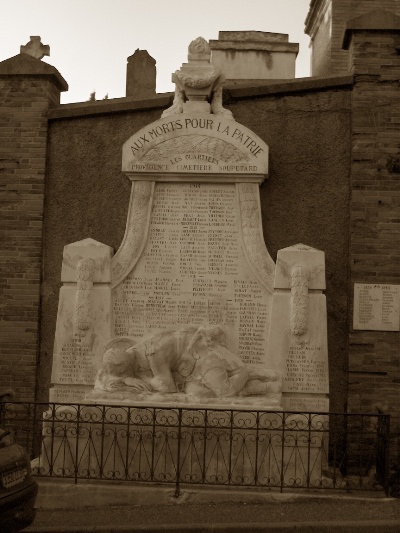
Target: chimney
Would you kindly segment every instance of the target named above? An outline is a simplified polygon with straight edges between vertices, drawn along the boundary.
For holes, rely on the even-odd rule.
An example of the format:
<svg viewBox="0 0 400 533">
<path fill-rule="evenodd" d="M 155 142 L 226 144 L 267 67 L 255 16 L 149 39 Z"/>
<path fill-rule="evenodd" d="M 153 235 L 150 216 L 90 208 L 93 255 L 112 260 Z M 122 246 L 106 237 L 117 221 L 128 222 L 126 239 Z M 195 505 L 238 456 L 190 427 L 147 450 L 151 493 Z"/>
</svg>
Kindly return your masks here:
<svg viewBox="0 0 400 533">
<path fill-rule="evenodd" d="M 146 50 L 141 50 L 137 49 L 134 54 L 127 58 L 126 97 L 135 97 L 137 100 L 150 98 L 156 95 L 156 61 L 150 56 Z"/>
</svg>

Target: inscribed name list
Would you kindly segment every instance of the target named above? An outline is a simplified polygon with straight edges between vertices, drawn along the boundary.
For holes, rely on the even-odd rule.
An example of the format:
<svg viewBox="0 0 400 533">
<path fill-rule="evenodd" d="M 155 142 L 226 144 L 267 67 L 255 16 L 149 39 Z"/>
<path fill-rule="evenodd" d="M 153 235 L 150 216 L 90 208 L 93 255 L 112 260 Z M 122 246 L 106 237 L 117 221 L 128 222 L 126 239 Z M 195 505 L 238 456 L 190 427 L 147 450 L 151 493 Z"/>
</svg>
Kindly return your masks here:
<svg viewBox="0 0 400 533">
<path fill-rule="evenodd" d="M 114 319 L 116 336 L 129 336 L 138 341 L 151 334 L 162 330 L 190 325 L 220 325 L 226 333 L 228 348 L 239 355 L 246 364 L 255 365 L 265 363 L 271 297 L 253 275 L 242 250 L 237 209 L 236 188 L 234 184 L 167 184 L 157 183 L 147 242 L 138 263 L 131 272 L 114 290 Z"/>
<path fill-rule="evenodd" d="M 109 313 L 108 309 L 110 304 L 108 290 L 104 287 L 95 287 L 91 296 L 91 319 L 92 325 L 89 330 L 80 331 L 76 328 L 75 319 L 76 289 L 70 286 L 63 286 L 60 291 L 60 300 L 54 346 L 53 364 L 51 382 L 56 385 L 93 385 L 97 367 L 100 363 L 103 348 L 110 335 L 110 329 L 108 317 Z"/>
<path fill-rule="evenodd" d="M 286 374 L 284 382 L 284 388 L 285 392 L 318 393 L 327 393 L 329 389 L 328 376 L 328 369 L 325 351 L 323 346 L 313 345 L 308 345 L 305 343 L 298 343 L 290 342 L 288 353 L 286 360 Z"/>
<path fill-rule="evenodd" d="M 354 305 L 353 328 L 356 330 L 397 331 L 400 329 L 400 285 L 380 284 L 355 284 L 354 289 Z"/>
</svg>

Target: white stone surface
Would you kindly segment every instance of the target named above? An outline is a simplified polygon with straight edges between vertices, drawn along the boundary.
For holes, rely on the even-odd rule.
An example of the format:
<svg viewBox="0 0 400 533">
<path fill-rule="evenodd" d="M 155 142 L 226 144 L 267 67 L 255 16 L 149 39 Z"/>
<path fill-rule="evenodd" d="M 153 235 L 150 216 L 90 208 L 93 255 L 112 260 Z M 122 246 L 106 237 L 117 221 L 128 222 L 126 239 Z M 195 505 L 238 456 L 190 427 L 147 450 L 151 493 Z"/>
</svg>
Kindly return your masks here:
<svg viewBox="0 0 400 533">
<path fill-rule="evenodd" d="M 190 43 L 188 50 L 188 63 L 183 63 L 180 69 L 175 71 L 172 75 L 172 80 L 175 84 L 175 95 L 172 105 L 161 114 L 163 118 L 182 113 L 198 112 L 211 113 L 233 119 L 232 112 L 223 107 L 222 98 L 222 87 L 224 80 L 221 70 L 210 63 L 211 51 L 209 43 L 202 37 L 199 37 Z"/>
<path fill-rule="evenodd" d="M 110 247 L 91 239 L 87 239 L 65 246 L 63 255 L 62 278 L 64 285 L 60 290 L 53 356 L 53 363 L 51 380 L 53 387 L 50 392 L 50 401 L 71 402 L 83 401 L 85 392 L 93 387 L 95 375 L 101 362 L 105 344 L 112 335 L 111 296 L 110 280 L 111 280 L 110 266 L 112 251 Z"/>
<path fill-rule="evenodd" d="M 293 267 L 297 265 L 301 265 L 303 269 L 308 275 L 308 289 L 316 289 L 325 290 L 325 256 L 324 252 L 303 244 L 298 244 L 278 251 L 275 275 L 275 288 L 287 289 L 291 289 L 291 275 Z"/>
<path fill-rule="evenodd" d="M 86 258 L 91 258 L 94 262 L 95 269 L 94 272 L 93 282 L 97 282 L 110 283 L 110 264 L 113 253 L 113 249 L 106 245 L 90 238 L 73 243 L 69 244 L 64 247 L 62 264 L 61 279 L 62 282 L 77 282 L 77 266 L 79 261 Z"/>
<path fill-rule="evenodd" d="M 208 176 L 236 175 L 241 177 L 240 181 L 246 181 L 246 177 L 253 177 L 253 181 L 261 181 L 266 177 L 268 170 L 268 147 L 260 138 L 247 128 L 231 119 L 205 113 L 200 114 L 190 113 L 169 116 L 152 123 L 130 137 L 123 146 L 122 169 L 132 179 L 145 179 L 146 173 L 152 180 L 159 179 L 174 180 L 174 175 L 197 175 Z"/>
<path fill-rule="evenodd" d="M 301 405 L 308 406 L 311 411 L 315 407 L 322 411 L 328 410 L 329 376 L 327 336 L 326 298 L 319 289 L 325 287 L 323 253 L 303 245 L 297 245 L 278 252 L 271 320 L 268 353 L 268 360 L 273 361 L 283 377 L 283 402 L 286 409 L 301 410 Z M 300 286 L 296 285 L 298 278 L 290 274 L 297 270 L 309 274 L 300 278 Z M 315 393 L 315 399 L 311 399 Z"/>
<path fill-rule="evenodd" d="M 212 56 L 213 64 L 222 70 L 227 80 L 270 80 L 279 79 L 286 80 L 295 78 L 295 68 L 296 52 L 290 52 L 273 49 L 279 47 L 271 45 L 268 50 L 250 50 L 236 49 L 233 55 L 231 49 L 213 49 Z"/>
<path fill-rule="evenodd" d="M 53 364 L 51 382 L 58 385 L 86 385 L 92 388 L 97 369 L 101 362 L 104 346 L 112 335 L 111 312 L 111 289 L 107 286 L 94 286 L 92 295 L 91 306 L 92 323 L 87 331 L 77 331 L 75 320 L 75 305 L 77 289 L 73 287 L 65 286 L 60 289 L 60 294 L 53 357 Z"/>
<path fill-rule="evenodd" d="M 295 78 L 295 61 L 299 48 L 298 44 L 288 42 L 288 36 L 284 34 L 254 31 L 220 31 L 218 40 L 211 40 L 210 44 L 212 51 L 212 63 L 222 71 L 227 80 L 250 80 L 290 79 Z"/>
<path fill-rule="evenodd" d="M 400 331 L 400 285 L 386 284 L 360 284 L 356 283 L 354 286 L 354 300 L 353 329 L 358 330 L 395 331 Z"/>
<path fill-rule="evenodd" d="M 315 413 L 324 412 L 329 412 L 329 398 L 325 395 L 312 394 L 308 396 L 304 395 L 300 395 L 297 397 L 293 394 L 291 395 L 284 395 L 282 403 L 283 403 L 283 409 L 286 411 L 309 412 Z"/>
<path fill-rule="evenodd" d="M 188 101 L 183 104 L 183 111 L 185 114 L 192 113 L 196 114 L 197 113 L 210 113 L 211 109 L 211 105 L 207 102 L 192 101 Z"/>
<path fill-rule="evenodd" d="M 284 377 L 283 386 L 283 392 L 304 393 L 329 393 L 326 318 L 326 300 L 324 294 L 310 294 L 308 325 L 307 332 L 299 336 L 294 335 L 290 330 L 290 308 L 291 300 L 290 293 L 274 293 L 272 308 L 271 328 L 268 360 L 274 359 L 282 365 L 281 370 Z"/>
<path fill-rule="evenodd" d="M 49 396 L 49 401 L 56 403 L 72 403 L 83 402 L 85 401 L 85 397 L 90 387 L 87 385 L 61 385 L 59 384 L 54 386 L 50 389 Z"/>
<path fill-rule="evenodd" d="M 306 393 L 329 393 L 327 336 L 326 323 L 326 302 L 325 295 L 321 294 L 313 295 L 312 293 L 309 297 L 310 301 L 309 308 L 309 325 L 306 334 L 296 338 L 293 334 L 289 334 L 288 351 L 285 358 L 286 364 L 286 371 L 284 377 L 283 392 Z"/>
<path fill-rule="evenodd" d="M 258 212 L 259 206 L 255 196 L 258 192 L 256 185 L 242 197 L 242 212 L 238 208 L 241 204 L 238 190 L 241 186 L 232 184 L 160 184 L 156 186 L 147 241 L 140 258 L 123 280 L 114 290 L 114 307 L 115 335 L 130 336 L 137 341 L 157 331 L 187 325 L 220 325 L 228 336 L 228 348 L 247 364 L 256 365 L 268 364 L 265 357 L 268 342 L 269 320 L 273 273 L 273 263 L 262 240 L 261 219 Z M 249 233 L 243 226 L 251 219 L 252 212 L 254 221 Z M 265 262 L 265 271 L 257 264 Z"/>
</svg>

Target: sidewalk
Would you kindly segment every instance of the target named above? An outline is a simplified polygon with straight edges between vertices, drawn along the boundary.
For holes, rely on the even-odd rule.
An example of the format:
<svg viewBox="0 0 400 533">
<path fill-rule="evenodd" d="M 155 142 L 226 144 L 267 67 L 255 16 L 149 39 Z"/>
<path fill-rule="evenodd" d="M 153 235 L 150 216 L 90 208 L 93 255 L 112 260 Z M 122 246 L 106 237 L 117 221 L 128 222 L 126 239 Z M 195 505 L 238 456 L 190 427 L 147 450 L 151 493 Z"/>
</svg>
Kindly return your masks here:
<svg viewBox="0 0 400 533">
<path fill-rule="evenodd" d="M 322 533 L 329 532 L 392 533 L 400 531 L 400 499 L 384 498 L 383 493 L 331 493 L 327 491 L 322 494 L 297 492 L 285 493 L 249 490 L 233 490 L 194 488 L 184 488 L 179 498 L 175 498 L 171 488 L 142 486 L 87 484 L 76 485 L 59 482 L 46 482 L 40 481 L 37 516 L 33 525 L 26 529 L 26 533 L 146 532 L 150 533 L 173 532 L 209 533 L 248 532 L 305 532 Z"/>
</svg>

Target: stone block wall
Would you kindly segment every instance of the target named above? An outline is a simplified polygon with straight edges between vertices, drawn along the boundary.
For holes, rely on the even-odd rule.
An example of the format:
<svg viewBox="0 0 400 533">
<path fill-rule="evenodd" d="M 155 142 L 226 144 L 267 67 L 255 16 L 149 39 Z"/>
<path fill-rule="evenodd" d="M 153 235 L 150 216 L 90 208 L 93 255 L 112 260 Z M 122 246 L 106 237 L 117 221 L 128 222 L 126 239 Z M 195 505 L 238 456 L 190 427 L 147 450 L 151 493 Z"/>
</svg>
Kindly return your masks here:
<svg viewBox="0 0 400 533">
<path fill-rule="evenodd" d="M 47 145 L 47 113 L 49 108 L 59 103 L 60 89 L 49 76 L 6 74 L 0 67 L 0 212 L 1 219 L 0 237 L 1 241 L 0 270 L 0 386 L 12 387 L 16 394 L 16 399 L 30 401 L 35 399 L 35 388 L 38 359 L 38 345 L 42 256 L 42 239 L 44 204 L 44 187 Z"/>
<path fill-rule="evenodd" d="M 387 29 L 368 31 L 357 30 L 349 34 L 349 43 L 350 68 L 354 75 L 354 86 L 352 94 L 352 118 L 353 128 L 352 151 L 351 245 L 350 250 L 351 274 L 351 291 L 356 283 L 400 284 L 400 145 L 399 138 L 400 116 L 400 87 L 399 83 L 400 57 L 398 50 L 400 43 L 400 31 Z M 400 341 L 399 332 L 370 331 L 351 331 L 349 349 L 349 385 L 348 408 L 350 412 L 375 412 L 377 407 L 391 414 L 399 413 L 400 373 Z M 352 324 L 352 316 L 350 312 L 348 323 Z"/>
</svg>

